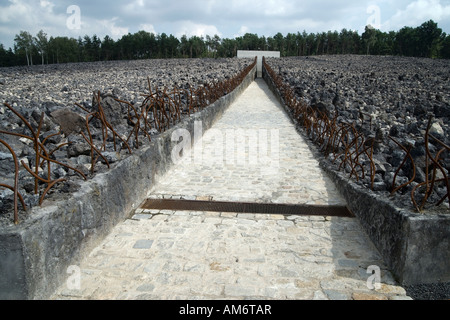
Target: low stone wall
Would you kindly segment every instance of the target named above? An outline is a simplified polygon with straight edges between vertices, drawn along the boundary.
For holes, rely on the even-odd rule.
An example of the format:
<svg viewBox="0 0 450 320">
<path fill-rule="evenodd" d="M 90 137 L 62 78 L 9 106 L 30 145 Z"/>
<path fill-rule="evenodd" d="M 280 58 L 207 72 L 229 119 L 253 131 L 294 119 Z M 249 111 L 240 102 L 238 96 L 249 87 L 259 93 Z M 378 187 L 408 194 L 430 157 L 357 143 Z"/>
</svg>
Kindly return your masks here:
<svg viewBox="0 0 450 320">
<path fill-rule="evenodd" d="M 45 201 L 42 207 L 34 208 L 29 219 L 18 225 L 0 229 L 0 300 L 13 299 L 18 300 L 47 299 L 69 277 L 68 268 L 72 265 L 76 265 L 97 245 L 107 236 L 115 225 L 128 217 L 145 199 L 151 187 L 163 177 L 165 172 L 173 165 L 171 153 L 177 142 L 172 142 L 172 133 L 179 128 L 186 129 L 193 135 L 195 121 L 201 121 L 203 130 L 210 128 L 229 106 L 249 85 L 255 79 L 256 66 L 247 76 L 239 87 L 203 110 L 182 121 L 176 126 L 157 137 L 146 147 L 136 151 L 131 155 L 119 162 L 117 166 L 105 173 L 99 174 L 92 179 L 83 183 L 81 189 L 66 200 L 55 202 Z"/>
<path fill-rule="evenodd" d="M 430 284 L 450 282 L 450 215 L 422 215 L 408 210 L 397 208 L 387 199 L 353 182 L 341 172 L 336 172 L 312 143 L 307 139 L 310 148 L 320 162 L 322 167 L 336 184 L 338 189 L 347 202 L 350 210 L 356 215 L 364 229 L 379 251 L 399 283 L 405 286 L 421 286 Z M 264 68 L 263 77 L 286 110 L 290 116 L 289 110 L 283 102 L 278 90 Z M 299 124 L 293 119 L 300 133 L 303 133 Z"/>
</svg>

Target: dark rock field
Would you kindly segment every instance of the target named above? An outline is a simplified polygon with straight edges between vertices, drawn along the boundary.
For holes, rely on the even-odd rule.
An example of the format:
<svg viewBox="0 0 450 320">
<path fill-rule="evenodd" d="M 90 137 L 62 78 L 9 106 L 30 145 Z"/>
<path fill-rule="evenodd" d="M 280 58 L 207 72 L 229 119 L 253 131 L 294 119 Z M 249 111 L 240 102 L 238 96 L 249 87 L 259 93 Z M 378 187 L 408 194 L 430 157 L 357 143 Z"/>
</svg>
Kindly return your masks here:
<svg viewBox="0 0 450 320">
<path fill-rule="evenodd" d="M 138 107 L 149 93 L 149 81 L 152 88 L 199 88 L 205 84 L 230 78 L 252 63 L 251 59 L 189 59 L 183 60 L 152 60 L 87 63 L 8 68 L 0 68 L 0 138 L 14 150 L 19 164 L 19 192 L 28 208 L 38 205 L 47 183 L 40 181 L 36 195 L 35 178 L 25 168 L 37 173 L 43 180 L 58 181 L 45 197 L 65 197 L 77 190 L 83 178 L 105 170 L 129 153 L 121 141 L 126 138 L 136 123 L 130 122 L 130 106 Z M 268 59 L 269 65 L 294 89 L 298 99 L 302 99 L 312 107 L 332 118 L 336 117 L 338 123 L 352 123 L 366 137 L 376 137 L 373 157 L 376 170 L 373 185 L 374 192 L 384 193 L 399 205 L 415 210 L 411 200 L 411 189 L 426 180 L 427 152 L 425 145 L 428 123 L 431 116 L 430 135 L 428 150 L 434 156 L 439 154 L 440 169 L 436 171 L 436 183 L 428 200 L 425 212 L 448 213 L 448 200 L 442 201 L 438 207 L 434 205 L 445 196 L 447 189 L 443 179 L 450 169 L 450 152 L 444 148 L 450 145 L 450 61 L 413 58 L 388 57 L 348 56 L 344 55 L 273 59 Z M 14 186 L 15 168 L 13 156 L 4 143 L 0 143 L 0 184 Z M 0 185 L 0 224 L 12 224 L 13 190 Z M 117 133 L 104 137 L 104 127 L 99 119 L 91 119 L 91 132 L 86 132 L 86 117 L 89 112 L 98 112 L 96 92 L 102 104 L 104 116 Z M 48 157 L 63 164 L 52 163 L 49 178 L 45 158 L 37 167 L 33 140 L 23 136 L 32 136 L 32 130 L 39 135 Z M 91 146 L 87 143 L 89 133 L 96 147 L 103 146 L 102 155 L 97 155 L 95 170 L 92 170 Z M 129 139 L 130 147 L 138 147 L 150 137 L 160 133 L 156 126 L 138 140 Z M 415 170 L 404 151 L 391 138 L 410 150 L 415 166 Z M 395 176 L 396 186 L 413 181 L 390 197 Z M 371 180 L 367 176 L 359 181 L 362 187 L 371 187 Z M 428 158 L 429 180 L 433 172 L 433 167 Z M 417 190 L 418 199 L 427 190 L 423 187 Z M 182 115 L 187 117 L 187 110 L 182 110 Z M 18 113 L 29 123 L 30 129 Z M 118 103 L 116 98 L 129 103 Z M 116 144 L 121 145 L 119 153 Z M 21 210 L 22 218 L 26 214 Z"/>
<path fill-rule="evenodd" d="M 58 181 L 44 197 L 65 197 L 78 190 L 84 178 L 89 179 L 95 174 L 106 170 L 134 150 L 159 133 L 153 114 L 148 115 L 149 123 L 154 125 L 143 134 L 143 129 L 139 133 L 139 140 L 132 138 L 128 140 L 129 149 L 122 143 L 128 138 L 136 123 L 136 115 L 141 112 L 140 107 L 149 91 L 149 82 L 154 94 L 158 87 L 162 93 L 165 87 L 168 92 L 176 88 L 181 89 L 200 88 L 206 84 L 225 80 L 234 76 L 254 61 L 250 59 L 179 59 L 175 60 L 157 60 L 123 61 L 69 64 L 8 68 L 0 68 L 0 139 L 11 147 L 16 155 L 19 166 L 19 193 L 29 209 L 38 205 L 48 184 L 40 180 L 35 194 L 35 177 L 25 169 L 26 165 L 34 174 L 37 167 L 37 174 L 43 179 L 50 181 Z M 4 143 L 0 143 L 0 183 L 14 188 L 15 178 L 15 164 L 13 156 Z M 0 224 L 11 224 L 13 220 L 14 193 L 11 188 L 0 186 Z M 42 158 L 37 166 L 33 140 L 23 136 L 33 137 L 32 131 L 37 134 L 45 149 L 44 155 L 62 164 L 52 162 L 49 178 L 46 159 Z M 99 112 L 96 95 L 99 91 L 104 116 L 111 128 L 97 118 L 91 116 L 89 124 L 90 132 L 86 131 L 86 118 L 90 112 Z M 92 171 L 91 147 L 86 141 L 91 139 L 102 154 L 94 153 L 98 158 Z M 20 220 L 26 219 L 26 215 L 19 201 Z M 188 110 L 181 110 L 181 117 L 188 116 Z M 179 96 L 186 103 L 187 96 Z M 128 103 L 118 103 L 117 99 Z M 84 133 L 87 140 L 80 134 Z M 135 110 L 128 106 L 135 106 Z"/>
<path fill-rule="evenodd" d="M 294 89 L 297 99 L 302 99 L 309 105 L 325 114 L 331 119 L 337 118 L 337 123 L 353 123 L 365 138 L 375 137 L 375 142 L 373 159 L 376 166 L 376 170 L 373 191 L 384 193 L 400 206 L 415 210 L 411 198 L 413 188 L 426 180 L 427 163 L 425 143 L 426 131 L 431 117 L 428 146 L 432 157 L 439 156 L 441 168 L 436 171 L 436 181 L 444 179 L 450 169 L 450 152 L 447 148 L 450 144 L 450 61 L 444 60 L 398 57 L 341 55 L 337 56 L 326 56 L 274 59 L 267 59 L 270 66 L 287 83 Z M 422 212 L 441 212 L 448 213 L 448 199 L 444 200 L 439 207 L 435 207 L 447 193 L 445 182 L 439 181 L 433 187 L 433 191 Z M 402 166 L 407 153 L 390 138 L 392 138 L 407 149 L 411 148 L 410 154 L 414 161 L 416 170 L 408 157 Z M 421 204 L 426 187 L 422 185 L 415 193 L 417 203 Z M 394 176 L 396 188 L 414 179 L 412 182 L 392 195 Z M 371 179 L 366 175 L 365 179 L 358 181 L 366 187 L 371 187 Z M 433 165 L 429 156 L 428 163 L 429 182 L 432 178 Z"/>
</svg>

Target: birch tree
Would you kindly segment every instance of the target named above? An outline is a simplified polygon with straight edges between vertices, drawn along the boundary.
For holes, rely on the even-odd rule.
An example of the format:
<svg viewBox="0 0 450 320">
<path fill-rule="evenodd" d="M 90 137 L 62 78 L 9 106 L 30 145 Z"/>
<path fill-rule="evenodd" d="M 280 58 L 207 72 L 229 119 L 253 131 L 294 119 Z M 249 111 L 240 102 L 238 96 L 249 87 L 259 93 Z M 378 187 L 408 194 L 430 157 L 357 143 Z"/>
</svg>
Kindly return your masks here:
<svg viewBox="0 0 450 320">
<path fill-rule="evenodd" d="M 33 65 L 32 55 L 33 51 L 34 44 L 33 37 L 29 32 L 24 31 L 20 31 L 20 34 L 15 36 L 15 45 L 16 51 L 24 51 L 26 56 L 28 66 Z"/>
<path fill-rule="evenodd" d="M 42 30 L 40 30 L 34 40 L 36 47 L 41 56 L 42 61 L 42 65 L 44 65 L 44 54 L 48 53 L 47 52 L 48 44 L 47 34 Z"/>
</svg>

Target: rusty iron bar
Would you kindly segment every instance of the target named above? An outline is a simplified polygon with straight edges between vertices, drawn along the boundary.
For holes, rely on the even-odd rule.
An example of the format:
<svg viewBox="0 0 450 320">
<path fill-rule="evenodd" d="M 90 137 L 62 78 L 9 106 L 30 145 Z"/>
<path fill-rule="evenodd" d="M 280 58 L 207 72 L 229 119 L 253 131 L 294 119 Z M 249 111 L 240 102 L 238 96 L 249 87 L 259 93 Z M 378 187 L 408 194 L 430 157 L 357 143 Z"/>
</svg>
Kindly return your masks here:
<svg viewBox="0 0 450 320">
<path fill-rule="evenodd" d="M 36 133 L 31 125 L 23 116 L 7 103 L 3 104 L 9 109 L 17 116 L 18 116 L 29 129 L 32 135 L 31 137 L 26 135 L 9 132 L 1 130 L 0 132 L 6 134 L 17 136 L 31 140 L 34 144 L 34 148 L 36 153 L 35 158 L 36 163 L 35 170 L 32 175 L 35 179 L 35 194 L 39 194 L 38 185 L 39 180 L 43 181 L 39 178 L 39 167 L 43 168 L 42 167 L 44 162 L 47 161 L 47 173 L 48 177 L 51 177 L 51 163 L 54 163 L 63 166 L 76 172 L 83 176 L 86 181 L 85 175 L 80 171 L 67 165 L 57 161 L 50 158 L 51 154 L 46 149 L 43 142 L 40 141 L 39 136 L 41 131 L 44 115 L 42 112 L 40 119 L 37 131 Z M 45 192 L 46 193 L 51 188 L 47 188 Z M 41 163 L 40 160 L 41 158 L 45 160 Z M 56 152 L 56 149 L 53 151 L 51 152 Z"/>
<path fill-rule="evenodd" d="M 132 151 L 127 141 L 124 140 L 115 130 L 112 126 L 107 120 L 102 107 L 101 102 L 101 94 L 99 90 L 97 93 L 94 93 L 94 98 L 97 102 L 98 111 L 90 112 L 84 108 L 79 104 L 74 104 L 89 113 L 85 117 L 85 124 L 88 135 L 88 138 L 82 131 L 81 134 L 85 141 L 91 146 L 91 169 L 90 167 L 91 174 L 94 174 L 96 164 L 101 156 L 102 157 L 109 169 L 110 165 L 106 158 L 102 154 L 101 150 L 105 151 L 107 139 L 109 135 L 109 130 L 112 133 L 114 146 L 114 150 L 117 151 L 116 137 L 122 141 L 122 149 L 125 145 L 131 155 Z M 102 144 L 100 148 L 97 148 L 94 143 L 89 124 L 94 118 L 99 120 L 101 124 L 102 140 Z M 97 153 L 97 156 L 94 154 Z"/>
<path fill-rule="evenodd" d="M 139 139 L 138 135 L 141 130 L 144 134 L 149 140 L 150 143 L 151 141 L 151 137 L 148 133 L 147 131 L 147 127 L 151 127 L 148 122 L 146 116 L 145 118 L 146 112 L 146 108 L 143 106 L 141 106 L 141 111 L 142 112 L 138 113 L 135 107 L 130 103 L 119 99 L 115 99 L 117 102 L 126 104 L 128 107 L 128 121 L 133 124 L 133 128 L 127 138 L 126 141 L 128 143 L 132 135 L 135 134 L 136 148 L 139 149 Z M 130 107 L 134 112 L 134 118 L 136 118 L 136 122 L 133 122 L 133 118 L 130 114 Z M 142 131 L 141 128 L 141 120 L 144 124 L 144 128 Z"/>
<path fill-rule="evenodd" d="M 431 195 L 434 188 L 435 183 L 440 182 L 448 182 L 448 178 L 447 177 L 440 179 L 436 179 L 436 169 L 434 169 L 433 172 L 432 178 L 430 183 L 429 183 L 427 178 L 425 182 L 419 184 L 414 187 L 411 193 L 411 197 L 414 204 L 416 208 L 419 212 L 422 211 L 426 202 Z M 427 190 L 420 206 L 418 206 L 414 196 L 417 189 L 425 185 L 427 186 Z M 448 149 L 444 148 L 437 153 L 436 157 L 436 161 L 439 162 L 440 155 Z M 445 200 L 448 196 L 448 192 L 436 205 L 437 206 L 441 205 Z M 429 184 L 432 186 L 428 187 L 428 185 Z"/>
<path fill-rule="evenodd" d="M 36 155 L 36 160 L 35 158 L 36 164 L 36 171 L 38 170 L 39 162 L 39 154 L 38 137 L 34 131 L 33 127 L 30 124 L 23 116 L 7 103 L 4 103 L 5 106 L 23 121 L 26 126 L 28 127 L 32 134 L 32 137 L 30 138 L 33 142 Z M 39 193 L 38 192 L 38 182 L 39 181 L 35 180 L 35 194 Z M 28 138 L 30 137 L 26 136 L 24 136 Z M 42 116 L 41 119 L 42 121 Z"/>
<path fill-rule="evenodd" d="M 11 187 L 4 184 L 0 184 L 0 186 L 6 187 L 11 189 L 14 193 L 14 199 L 13 197 L 14 205 L 14 223 L 17 225 L 19 221 L 18 216 L 18 196 L 20 195 L 18 191 L 19 168 L 19 165 L 17 157 L 14 151 L 10 145 L 4 141 L 5 140 L 0 139 L 0 143 L 2 143 L 10 152 L 13 158 L 15 169 L 14 187 Z M 20 196 L 21 201 L 24 208 L 26 211 L 26 207 L 23 200 L 22 196 Z"/>
<path fill-rule="evenodd" d="M 39 140 L 39 138 L 41 130 L 43 123 L 44 116 L 44 112 L 42 112 L 41 115 L 37 131 L 38 132 L 34 135 L 37 137 L 37 143 Z M 36 160 L 35 171 L 36 175 L 38 174 L 38 170 L 40 162 L 40 158 L 39 147 L 36 147 Z M 35 180 L 35 194 L 39 193 L 38 192 L 38 180 Z M 51 172 L 50 163 L 49 165 L 48 163 L 47 168 L 48 177 L 50 177 Z"/>
<path fill-rule="evenodd" d="M 447 189 L 447 195 L 444 199 L 448 197 L 450 207 L 450 189 L 449 180 L 447 175 L 444 169 L 439 162 L 439 157 L 442 152 L 450 150 L 443 142 L 439 143 L 445 148 L 438 152 L 436 159 L 432 157 L 429 147 L 429 142 L 431 125 L 433 117 L 430 115 L 426 131 L 425 138 L 425 146 L 427 155 L 433 163 L 434 166 L 433 171 L 433 178 L 431 182 L 431 186 L 429 190 L 427 190 L 428 197 L 429 197 L 433 189 L 435 182 L 437 169 L 439 169 L 444 177 L 444 181 Z M 424 205 L 423 203 L 420 209 L 423 209 Z M 440 141 L 434 137 L 433 137 L 435 140 Z"/>
<path fill-rule="evenodd" d="M 390 136 L 388 137 L 397 145 L 406 152 L 406 154 L 401 164 L 397 170 L 396 171 L 394 175 L 392 186 L 391 196 L 398 191 L 405 187 L 409 185 L 415 180 L 416 174 L 416 168 L 414 160 L 412 156 L 411 155 L 412 145 L 405 147 L 398 142 L 393 138 Z M 411 179 L 407 182 L 397 187 L 395 187 L 395 182 L 398 175 L 400 171 L 406 163 L 406 162 L 408 158 L 410 159 L 413 170 L 413 174 Z"/>
<path fill-rule="evenodd" d="M 352 171 L 350 175 L 350 179 L 355 173 L 356 180 L 359 181 L 359 176 L 358 176 L 356 167 L 360 167 L 361 169 L 361 173 L 362 177 L 360 178 L 364 179 L 365 177 L 365 173 L 364 168 L 360 161 L 359 157 L 363 154 L 365 154 L 365 152 L 366 148 L 363 148 L 360 152 L 359 148 L 365 145 L 365 140 L 363 136 L 357 133 L 353 141 L 354 141 L 355 148 L 354 150 L 350 152 L 349 157 L 351 159 L 350 164 L 351 162 Z M 358 142 L 361 137 L 361 144 L 358 144 Z M 355 154 L 357 154 L 353 157 L 351 156 Z"/>
<path fill-rule="evenodd" d="M 374 188 L 374 182 L 376 171 L 376 167 L 373 159 L 374 151 L 375 138 L 372 138 L 372 142 L 370 145 L 370 155 L 368 152 L 369 148 L 366 148 L 365 152 L 368 158 L 369 158 L 371 171 L 371 185 L 372 191 Z"/>
<path fill-rule="evenodd" d="M 91 169 L 90 167 L 91 174 L 94 174 L 95 170 L 95 166 L 100 156 L 105 162 L 109 169 L 110 167 L 110 165 L 108 161 L 104 155 L 102 153 L 94 144 L 91 136 L 90 136 L 89 140 L 83 132 L 80 133 L 87 143 L 90 145 L 91 149 Z M 98 154 L 97 157 L 94 157 L 94 151 Z"/>
<path fill-rule="evenodd" d="M 33 172 L 23 160 L 21 162 L 25 169 L 33 176 L 38 180 L 43 182 L 47 184 L 48 185 L 45 189 L 43 193 L 40 198 L 39 205 L 42 205 L 43 201 L 45 196 L 48 192 L 56 183 L 66 181 L 66 179 L 61 179 L 53 180 L 53 182 L 49 176 L 49 179 L 44 179 L 46 178 L 41 177 Z"/>
<path fill-rule="evenodd" d="M 102 128 L 103 140 L 102 149 L 106 151 L 106 140 L 108 136 L 108 129 L 111 130 L 113 137 L 114 146 L 114 150 L 117 151 L 116 144 L 116 137 L 118 137 L 127 148 L 131 155 L 132 151 L 128 144 L 122 138 L 114 129 L 110 123 L 108 122 L 104 113 L 103 108 L 101 105 L 101 100 L 100 91 L 98 91 L 98 95 L 94 95 L 97 100 L 98 106 L 98 110 L 93 116 L 100 120 L 102 124 Z"/>
<path fill-rule="evenodd" d="M 365 116 L 369 117 L 370 129 L 371 131 L 372 129 L 372 121 L 373 123 L 372 115 L 368 113 L 361 111 L 359 111 L 360 117 L 362 124 L 364 124 Z"/>
<path fill-rule="evenodd" d="M 14 196 L 14 219 L 13 217 L 14 223 L 15 225 L 19 224 L 18 212 L 18 208 L 16 204 L 16 200 L 17 201 L 15 194 Z M 17 194 L 25 211 L 27 211 L 27 209 L 26 205 L 22 196 L 18 191 Z M 16 192 L 14 187 L 1 183 L 0 182 L 0 187 L 6 188 L 9 189 L 15 193 Z"/>
</svg>

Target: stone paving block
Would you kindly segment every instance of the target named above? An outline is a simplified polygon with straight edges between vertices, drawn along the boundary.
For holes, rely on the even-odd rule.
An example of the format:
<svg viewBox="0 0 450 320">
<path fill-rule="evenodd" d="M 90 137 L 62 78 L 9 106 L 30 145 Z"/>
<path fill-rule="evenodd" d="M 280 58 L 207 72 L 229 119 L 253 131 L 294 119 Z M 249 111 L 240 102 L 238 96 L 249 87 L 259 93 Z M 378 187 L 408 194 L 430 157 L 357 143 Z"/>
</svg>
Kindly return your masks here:
<svg viewBox="0 0 450 320">
<path fill-rule="evenodd" d="M 226 218 L 233 218 L 237 217 L 237 213 L 223 212 L 220 215 L 221 217 Z"/>
<path fill-rule="evenodd" d="M 137 214 L 133 215 L 131 219 L 136 220 L 148 220 L 152 218 L 152 215 L 150 214 Z"/>
<path fill-rule="evenodd" d="M 191 215 L 191 212 L 189 211 L 175 211 L 173 214 L 176 216 L 187 216 Z"/>
<path fill-rule="evenodd" d="M 319 290 L 318 290 L 314 292 L 314 296 L 313 296 L 312 300 L 329 300 L 328 298 L 323 291 Z"/>
<path fill-rule="evenodd" d="M 165 215 L 170 215 L 175 214 L 175 211 L 171 210 L 160 210 L 160 214 Z"/>
<path fill-rule="evenodd" d="M 285 227 L 285 228 L 294 226 L 294 222 L 286 220 L 281 220 L 277 221 L 277 223 L 279 226 Z"/>
<path fill-rule="evenodd" d="M 133 249 L 150 249 L 152 246 L 154 241 L 152 240 L 148 240 L 142 239 L 144 240 L 138 240 L 133 247 Z"/>
<path fill-rule="evenodd" d="M 203 223 L 208 224 L 213 224 L 218 225 L 216 224 L 221 224 L 223 220 L 223 218 L 217 217 L 218 218 L 214 217 L 206 217 L 203 221 Z"/>
<path fill-rule="evenodd" d="M 350 297 L 348 293 L 346 292 L 335 290 L 324 290 L 324 292 L 328 298 L 328 299 L 333 300 L 350 300 Z"/>
<path fill-rule="evenodd" d="M 242 298 L 256 296 L 258 295 L 259 291 L 256 287 L 249 287 L 244 285 L 234 284 L 224 285 L 224 295 L 233 298 Z"/>
</svg>

